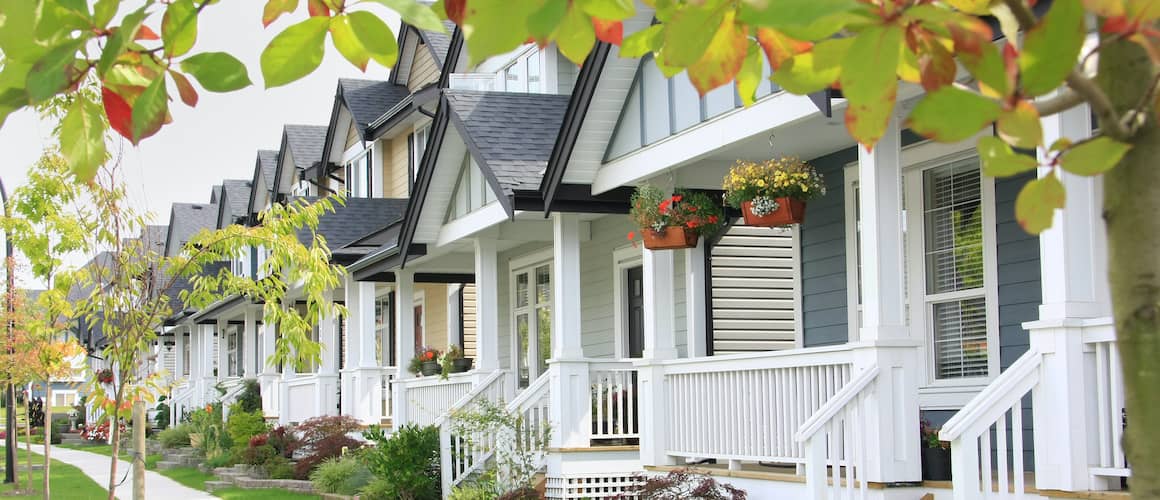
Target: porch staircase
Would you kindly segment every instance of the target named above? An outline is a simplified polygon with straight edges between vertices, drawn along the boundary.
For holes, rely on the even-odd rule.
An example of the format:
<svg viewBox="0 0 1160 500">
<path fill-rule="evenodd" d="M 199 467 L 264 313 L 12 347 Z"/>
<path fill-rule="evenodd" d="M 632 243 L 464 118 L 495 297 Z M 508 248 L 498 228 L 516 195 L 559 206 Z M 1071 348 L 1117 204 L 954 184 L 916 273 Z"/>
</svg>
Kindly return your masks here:
<svg viewBox="0 0 1160 500">
<path fill-rule="evenodd" d="M 259 469 L 253 466 L 241 464 L 228 467 L 215 468 L 213 472 L 217 479 L 206 482 L 206 490 L 210 492 L 222 489 L 235 487 L 245 489 L 277 489 L 299 493 L 312 494 L 316 492 L 311 481 L 287 479 L 269 479 L 264 477 Z"/>
</svg>

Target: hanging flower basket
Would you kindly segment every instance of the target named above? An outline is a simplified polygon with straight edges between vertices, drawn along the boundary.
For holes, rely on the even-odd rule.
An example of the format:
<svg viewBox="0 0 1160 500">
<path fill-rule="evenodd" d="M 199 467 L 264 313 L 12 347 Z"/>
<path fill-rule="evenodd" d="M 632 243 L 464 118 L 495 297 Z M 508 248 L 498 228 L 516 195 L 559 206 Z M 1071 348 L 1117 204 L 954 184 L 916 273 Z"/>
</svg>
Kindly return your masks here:
<svg viewBox="0 0 1160 500">
<path fill-rule="evenodd" d="M 630 216 L 639 229 L 646 249 L 657 250 L 691 248 L 695 247 L 700 236 L 714 233 L 721 227 L 722 211 L 718 203 L 704 193 L 682 191 L 669 195 L 654 186 L 645 185 L 637 188 L 631 200 Z M 635 241 L 636 231 L 629 232 L 628 239 Z"/>
<path fill-rule="evenodd" d="M 826 190 L 823 177 L 809 164 L 793 157 L 783 157 L 758 163 L 738 160 L 723 182 L 726 203 L 741 210 L 746 225 L 764 227 L 776 227 L 802 223 L 805 217 L 806 201 L 825 195 Z"/>
<path fill-rule="evenodd" d="M 114 381 L 114 375 L 111 369 L 103 369 L 98 371 L 96 375 L 97 381 L 102 384 L 112 384 Z"/>
<path fill-rule="evenodd" d="M 754 200 L 742 202 L 741 207 L 745 224 L 750 226 L 775 227 L 802 223 L 805 217 L 806 203 L 798 199 L 785 197 L 775 199 L 761 198 Z"/>
<path fill-rule="evenodd" d="M 642 230 L 642 237 L 645 248 L 652 250 L 664 250 L 690 248 L 696 247 L 699 237 L 698 233 L 688 228 L 679 226 L 668 226 L 659 231 L 648 229 Z"/>
</svg>

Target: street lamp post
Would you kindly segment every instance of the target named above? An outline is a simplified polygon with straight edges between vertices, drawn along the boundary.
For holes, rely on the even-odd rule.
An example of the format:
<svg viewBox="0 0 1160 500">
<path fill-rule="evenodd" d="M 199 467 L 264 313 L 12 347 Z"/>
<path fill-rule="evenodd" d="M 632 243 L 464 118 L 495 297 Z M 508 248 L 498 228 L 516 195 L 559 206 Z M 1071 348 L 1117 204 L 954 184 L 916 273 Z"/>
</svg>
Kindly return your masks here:
<svg viewBox="0 0 1160 500">
<path fill-rule="evenodd" d="M 14 483 L 16 463 L 15 451 L 16 447 L 15 439 L 16 429 L 15 400 L 15 392 L 10 373 L 5 390 L 6 411 L 5 454 L 5 483 Z M 12 333 L 13 326 L 14 306 L 12 299 L 15 289 L 13 257 L 13 245 L 10 235 L 5 230 L 6 299 L 7 320 L 6 324 L 7 346 L 10 353 L 14 347 Z M 3 205 L 4 218 L 10 217 L 10 209 L 7 194 L 2 179 L 0 179 L 0 201 Z"/>
</svg>

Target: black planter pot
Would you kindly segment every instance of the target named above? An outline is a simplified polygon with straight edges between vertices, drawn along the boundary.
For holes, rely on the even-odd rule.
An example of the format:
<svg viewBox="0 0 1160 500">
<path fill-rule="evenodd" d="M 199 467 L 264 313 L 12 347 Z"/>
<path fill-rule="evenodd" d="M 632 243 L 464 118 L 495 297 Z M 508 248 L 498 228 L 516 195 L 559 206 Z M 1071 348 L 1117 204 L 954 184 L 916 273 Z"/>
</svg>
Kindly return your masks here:
<svg viewBox="0 0 1160 500">
<path fill-rule="evenodd" d="M 424 376 L 429 376 L 436 375 L 440 374 L 442 370 L 441 366 L 438 362 L 434 361 L 426 361 L 421 364 L 421 374 Z"/>
<path fill-rule="evenodd" d="M 923 448 L 921 456 L 922 466 L 922 479 L 932 481 L 948 481 L 952 479 L 951 474 L 951 455 L 949 449 L 939 448 Z"/>
<path fill-rule="evenodd" d="M 471 370 L 473 363 L 473 358 L 459 358 L 453 360 L 450 372 L 453 373 L 463 373 Z"/>
</svg>

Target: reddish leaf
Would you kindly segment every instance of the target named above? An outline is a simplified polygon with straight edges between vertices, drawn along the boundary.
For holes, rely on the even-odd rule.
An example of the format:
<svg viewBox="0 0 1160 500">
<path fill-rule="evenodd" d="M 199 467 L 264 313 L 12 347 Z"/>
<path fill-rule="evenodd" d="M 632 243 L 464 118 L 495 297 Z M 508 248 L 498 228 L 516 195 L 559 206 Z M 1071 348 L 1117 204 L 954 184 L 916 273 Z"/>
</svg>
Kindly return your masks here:
<svg viewBox="0 0 1160 500">
<path fill-rule="evenodd" d="M 189 81 L 185 76 L 178 72 L 172 70 L 168 72 L 173 79 L 179 92 L 180 97 L 183 103 L 190 107 L 196 107 L 199 97 L 196 91 Z"/>
<path fill-rule="evenodd" d="M 623 26 L 621 21 L 611 21 L 600 19 L 593 17 L 592 21 L 595 32 L 596 38 L 601 41 L 611 44 L 619 46 L 623 39 Z"/>
<path fill-rule="evenodd" d="M 466 14 L 467 0 L 446 0 L 444 3 L 444 9 L 448 19 L 460 26 Z"/>
<path fill-rule="evenodd" d="M 138 31 L 136 35 L 135 40 L 158 40 L 160 39 L 159 35 L 146 25 L 142 25 Z"/>
<path fill-rule="evenodd" d="M 267 27 L 284 14 L 292 12 L 298 7 L 298 0 L 268 0 L 264 8 L 262 20 L 264 27 Z"/>
<path fill-rule="evenodd" d="M 985 23 L 980 21 L 960 24 L 951 24 L 948 26 L 954 43 L 956 52 L 961 53 L 965 53 L 977 55 L 981 54 L 983 45 L 992 43 L 993 32 L 989 26 Z"/>
<path fill-rule="evenodd" d="M 953 56 L 940 43 L 931 43 L 927 45 L 927 50 L 919 56 L 919 65 L 922 87 L 929 92 L 954 83 L 957 70 L 957 66 Z"/>
<path fill-rule="evenodd" d="M 809 51 L 813 46 L 812 42 L 796 40 L 770 28 L 757 28 L 757 40 L 763 49 L 772 69 L 776 71 L 782 63 L 795 55 Z"/>
<path fill-rule="evenodd" d="M 102 87 L 102 99 L 105 110 L 110 126 L 125 138 L 132 140 L 132 109 L 128 103 L 119 95 L 106 87 Z"/>
<path fill-rule="evenodd" d="M 309 15 L 312 17 L 330 17 L 330 9 L 323 0 L 309 0 L 307 1 Z"/>
<path fill-rule="evenodd" d="M 733 14 L 730 10 L 725 16 L 702 56 L 697 62 L 687 68 L 689 77 L 693 85 L 702 96 L 711 90 L 732 81 L 740 70 L 746 56 L 748 47 L 747 27 L 735 23 Z"/>
<path fill-rule="evenodd" d="M 1100 28 L 1101 33 L 1108 34 L 1116 34 L 1125 35 L 1133 33 L 1139 28 L 1138 24 L 1129 20 L 1126 16 L 1119 16 L 1106 18 Z"/>
<path fill-rule="evenodd" d="M 1011 43 L 1004 46 L 1003 53 L 1004 65 L 1006 72 L 1008 88 L 1012 89 L 1016 88 L 1016 84 L 1019 76 L 1018 51 Z"/>
</svg>

